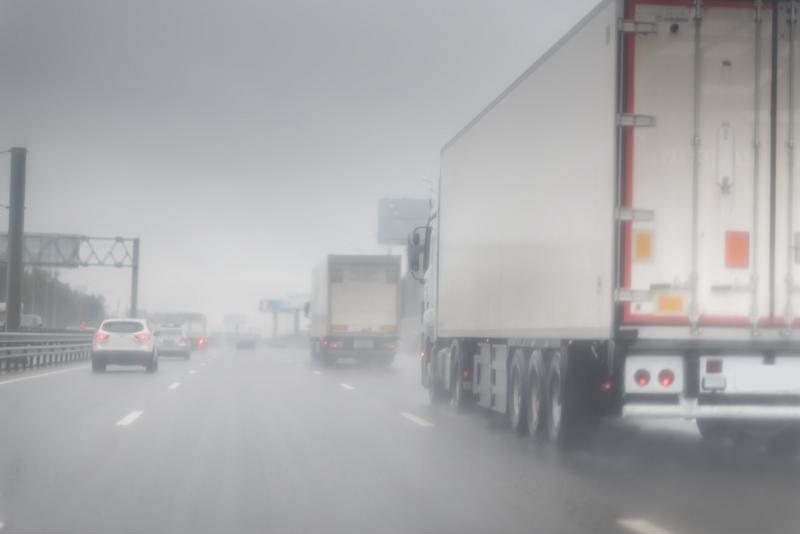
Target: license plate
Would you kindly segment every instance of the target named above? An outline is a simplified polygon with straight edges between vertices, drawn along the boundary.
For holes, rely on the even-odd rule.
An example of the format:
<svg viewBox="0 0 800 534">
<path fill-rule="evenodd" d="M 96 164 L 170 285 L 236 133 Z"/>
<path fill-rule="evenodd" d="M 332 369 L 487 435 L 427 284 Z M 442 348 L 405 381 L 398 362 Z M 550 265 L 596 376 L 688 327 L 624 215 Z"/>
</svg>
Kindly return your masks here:
<svg viewBox="0 0 800 534">
<path fill-rule="evenodd" d="M 354 345 L 353 345 L 355 349 L 370 349 L 374 348 L 374 341 L 372 340 L 354 340 Z"/>
</svg>

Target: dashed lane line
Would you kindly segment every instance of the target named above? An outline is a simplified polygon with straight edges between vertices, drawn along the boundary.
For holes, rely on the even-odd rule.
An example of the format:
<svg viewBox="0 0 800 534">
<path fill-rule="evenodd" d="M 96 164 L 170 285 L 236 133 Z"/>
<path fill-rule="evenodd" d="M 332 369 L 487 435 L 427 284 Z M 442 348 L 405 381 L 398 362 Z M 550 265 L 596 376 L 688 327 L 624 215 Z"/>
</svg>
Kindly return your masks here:
<svg viewBox="0 0 800 534">
<path fill-rule="evenodd" d="M 638 534 L 672 534 L 672 531 L 671 531 L 653 523 L 646 519 L 642 518 L 621 518 L 616 521 L 620 526 L 629 531 Z"/>
<path fill-rule="evenodd" d="M 435 427 L 434 423 L 433 423 L 408 412 L 401 412 L 400 414 L 401 416 L 418 425 L 424 427 Z"/>
<path fill-rule="evenodd" d="M 118 426 L 128 426 L 137 420 L 144 412 L 138 410 L 134 410 L 127 415 L 121 419 L 115 424 Z"/>
</svg>

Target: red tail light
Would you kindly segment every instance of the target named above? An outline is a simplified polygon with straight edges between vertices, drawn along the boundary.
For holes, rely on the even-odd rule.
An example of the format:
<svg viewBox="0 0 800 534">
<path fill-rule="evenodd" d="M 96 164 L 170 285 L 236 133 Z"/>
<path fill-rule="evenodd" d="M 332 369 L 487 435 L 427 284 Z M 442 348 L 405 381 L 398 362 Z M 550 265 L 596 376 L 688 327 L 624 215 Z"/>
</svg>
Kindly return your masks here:
<svg viewBox="0 0 800 534">
<path fill-rule="evenodd" d="M 203 347 L 207 342 L 206 338 L 200 338 L 198 341 L 198 346 Z"/>
<path fill-rule="evenodd" d="M 139 333 L 134 336 L 137 342 L 141 343 L 145 343 L 149 341 L 150 339 L 150 334 L 146 333 Z"/>
<path fill-rule="evenodd" d="M 706 360 L 706 373 L 711 374 L 717 374 L 722 373 L 723 365 L 722 360 Z"/>
<path fill-rule="evenodd" d="M 667 387 L 671 386 L 674 382 L 675 378 L 674 373 L 668 369 L 664 369 L 659 373 L 658 378 L 659 382 L 663 387 Z"/>
<path fill-rule="evenodd" d="M 650 381 L 650 374 L 646 369 L 641 369 L 636 371 L 634 375 L 634 379 L 637 384 L 642 387 L 647 386 Z"/>
<path fill-rule="evenodd" d="M 601 389 L 606 392 L 610 391 L 612 390 L 614 385 L 613 382 L 608 381 L 601 383 Z"/>
<path fill-rule="evenodd" d="M 470 379 L 470 373 L 468 369 L 464 369 L 462 373 L 462 377 L 463 381 L 469 381 Z"/>
<path fill-rule="evenodd" d="M 109 338 L 109 334 L 102 332 L 98 332 L 95 336 L 95 340 L 99 342 L 105 341 Z"/>
</svg>

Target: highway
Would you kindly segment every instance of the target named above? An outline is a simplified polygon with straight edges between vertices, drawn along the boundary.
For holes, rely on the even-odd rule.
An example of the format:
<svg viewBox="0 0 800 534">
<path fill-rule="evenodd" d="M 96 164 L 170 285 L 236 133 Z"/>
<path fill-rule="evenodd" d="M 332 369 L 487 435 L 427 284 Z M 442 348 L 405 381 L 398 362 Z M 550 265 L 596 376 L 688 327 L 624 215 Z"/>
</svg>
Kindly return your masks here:
<svg viewBox="0 0 800 534">
<path fill-rule="evenodd" d="M 331 368 L 312 366 L 305 348 L 290 346 L 241 351 L 216 347 L 195 355 L 191 361 L 163 359 L 157 375 L 127 368 L 93 375 L 84 363 L 0 376 L 0 521 L 5 532 L 696 532 L 800 532 L 800 461 L 755 450 L 703 444 L 691 423 L 648 424 L 625 421 L 607 421 L 589 447 L 564 454 L 508 432 L 502 419 L 483 413 L 458 413 L 448 406 L 431 407 L 418 379 L 418 361 L 411 355 L 399 355 L 391 369 L 383 370 L 344 363 Z"/>
</svg>

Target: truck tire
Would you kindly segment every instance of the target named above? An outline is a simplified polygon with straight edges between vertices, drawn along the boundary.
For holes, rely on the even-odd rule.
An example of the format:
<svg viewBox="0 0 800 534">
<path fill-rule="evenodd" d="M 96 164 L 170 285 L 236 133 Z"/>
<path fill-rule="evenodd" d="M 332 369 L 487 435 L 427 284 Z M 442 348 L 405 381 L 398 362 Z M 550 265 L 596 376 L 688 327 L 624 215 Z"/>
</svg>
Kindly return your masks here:
<svg viewBox="0 0 800 534">
<path fill-rule="evenodd" d="M 571 394 L 570 388 L 568 362 L 565 361 L 566 357 L 563 351 L 556 351 L 551 359 L 547 375 L 547 429 L 550 442 L 562 449 L 571 449 L 580 443 L 580 439 L 586 434 L 582 431 L 589 428 L 581 411 L 575 395 Z"/>
<path fill-rule="evenodd" d="M 527 406 L 527 428 L 529 436 L 539 437 L 543 434 L 546 418 L 544 412 L 544 408 L 546 404 L 544 400 L 545 386 L 544 361 L 543 356 L 540 350 L 534 350 L 530 357 L 527 382 L 528 403 Z"/>
<path fill-rule="evenodd" d="M 433 366 L 435 357 L 432 353 L 427 356 L 427 362 L 428 390 L 430 402 L 435 405 L 444 402 L 447 398 L 443 385 L 439 379 L 438 381 Z"/>
<path fill-rule="evenodd" d="M 463 351 L 460 344 L 455 340 L 451 347 L 451 353 L 450 388 L 451 395 L 450 400 L 451 405 L 458 410 L 464 410 L 469 403 L 468 395 L 465 393 L 463 383 L 463 373 L 465 365 Z"/>
<path fill-rule="evenodd" d="M 527 375 L 525 367 L 525 358 L 522 349 L 517 348 L 514 352 L 510 364 L 507 392 L 508 390 L 507 412 L 511 428 L 516 433 L 521 435 L 527 433 L 527 410 L 528 400 L 526 383 Z"/>
</svg>

